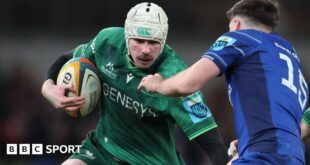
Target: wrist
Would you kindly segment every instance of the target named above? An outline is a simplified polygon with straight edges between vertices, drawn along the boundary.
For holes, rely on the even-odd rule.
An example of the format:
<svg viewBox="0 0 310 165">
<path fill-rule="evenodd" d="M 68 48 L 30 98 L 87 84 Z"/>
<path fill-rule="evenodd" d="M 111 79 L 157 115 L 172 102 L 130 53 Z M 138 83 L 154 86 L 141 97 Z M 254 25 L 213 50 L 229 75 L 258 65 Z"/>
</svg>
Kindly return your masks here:
<svg viewBox="0 0 310 165">
<path fill-rule="evenodd" d="M 44 97 L 46 97 L 46 91 L 51 88 L 53 87 L 51 86 L 55 85 L 55 83 L 52 79 L 47 79 L 43 84 L 41 90 L 41 92 Z"/>
</svg>

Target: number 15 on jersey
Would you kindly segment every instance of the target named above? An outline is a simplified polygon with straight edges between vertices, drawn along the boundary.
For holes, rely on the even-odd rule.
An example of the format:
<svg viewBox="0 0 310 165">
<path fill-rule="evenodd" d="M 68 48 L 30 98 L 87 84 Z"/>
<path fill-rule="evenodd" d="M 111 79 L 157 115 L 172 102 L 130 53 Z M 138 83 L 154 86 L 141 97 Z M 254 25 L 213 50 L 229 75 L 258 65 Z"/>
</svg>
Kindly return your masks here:
<svg viewBox="0 0 310 165">
<path fill-rule="evenodd" d="M 307 104 L 308 96 L 307 92 L 308 90 L 307 84 L 301 71 L 300 68 L 294 68 L 291 60 L 287 55 L 280 53 L 279 52 L 279 57 L 287 63 L 288 73 L 288 77 L 283 77 L 282 80 L 282 85 L 286 86 L 296 94 L 298 95 L 298 100 L 302 110 L 305 110 L 306 104 Z M 298 75 L 294 75 L 294 69 L 298 69 Z M 298 84 L 294 85 L 294 79 L 297 78 L 298 82 Z M 299 77 L 295 77 L 296 76 L 297 76 Z"/>
</svg>

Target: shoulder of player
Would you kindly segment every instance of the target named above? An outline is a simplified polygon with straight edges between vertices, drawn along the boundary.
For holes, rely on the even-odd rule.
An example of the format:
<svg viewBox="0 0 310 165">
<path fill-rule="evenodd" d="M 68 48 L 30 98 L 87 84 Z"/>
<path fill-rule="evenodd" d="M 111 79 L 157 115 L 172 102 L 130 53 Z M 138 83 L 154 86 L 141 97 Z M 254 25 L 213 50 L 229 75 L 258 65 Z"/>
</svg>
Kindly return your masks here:
<svg viewBox="0 0 310 165">
<path fill-rule="evenodd" d="M 97 34 L 96 39 L 97 41 L 95 42 L 100 43 L 109 42 L 111 44 L 116 44 L 121 42 L 125 42 L 124 28 L 120 27 L 108 27 L 103 29 Z"/>
<path fill-rule="evenodd" d="M 222 39 L 226 37 L 226 38 L 230 38 L 237 41 L 242 42 L 246 44 L 261 44 L 262 42 L 262 37 L 264 32 L 262 32 L 250 29 L 247 29 L 243 30 L 239 30 L 228 32 L 222 35 L 219 39 Z"/>
<path fill-rule="evenodd" d="M 103 29 L 99 31 L 98 36 L 104 35 L 107 36 L 122 35 L 120 34 L 124 35 L 124 28 L 122 27 L 106 27 L 108 28 L 103 28 Z"/>
<path fill-rule="evenodd" d="M 79 57 L 82 53 L 83 55 L 83 52 L 87 46 L 87 44 L 82 44 L 78 46 L 77 46 L 72 53 L 73 57 Z"/>
<path fill-rule="evenodd" d="M 187 68 L 187 64 L 184 61 L 169 45 L 165 44 L 165 47 L 162 53 L 160 58 L 162 58 L 161 61 L 161 63 L 158 69 L 158 72 L 162 74 L 165 77 L 169 77 Z"/>
</svg>

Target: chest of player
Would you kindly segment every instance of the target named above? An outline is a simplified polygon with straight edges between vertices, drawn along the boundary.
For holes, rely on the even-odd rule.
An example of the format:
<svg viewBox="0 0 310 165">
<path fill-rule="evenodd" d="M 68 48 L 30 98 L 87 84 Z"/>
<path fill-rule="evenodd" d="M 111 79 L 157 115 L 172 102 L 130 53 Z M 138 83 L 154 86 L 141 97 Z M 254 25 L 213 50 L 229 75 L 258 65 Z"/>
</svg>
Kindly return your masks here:
<svg viewBox="0 0 310 165">
<path fill-rule="evenodd" d="M 146 104 L 143 92 L 137 90 L 137 87 L 141 80 L 143 76 L 141 73 L 138 73 L 127 68 L 122 64 L 118 63 L 114 63 L 110 61 L 110 62 L 103 63 L 98 67 L 102 81 L 102 96 L 104 96 L 104 100 L 106 108 L 105 109 L 109 109 L 113 112 L 120 112 L 124 114 L 133 115 L 137 116 L 138 118 L 147 117 L 158 117 L 159 115 L 154 108 L 150 108 L 153 106 Z"/>
<path fill-rule="evenodd" d="M 129 69 L 128 68 L 124 63 L 120 63 L 111 61 L 106 61 L 108 62 L 102 62 L 99 66 L 97 65 L 98 68 L 100 73 L 101 78 L 103 83 L 110 84 L 108 85 L 116 88 L 116 89 L 125 92 L 123 93 L 128 93 L 129 95 L 134 92 L 134 93 L 138 92 L 137 87 L 141 80 L 143 76 L 141 73 L 137 74 L 138 73 Z"/>
</svg>

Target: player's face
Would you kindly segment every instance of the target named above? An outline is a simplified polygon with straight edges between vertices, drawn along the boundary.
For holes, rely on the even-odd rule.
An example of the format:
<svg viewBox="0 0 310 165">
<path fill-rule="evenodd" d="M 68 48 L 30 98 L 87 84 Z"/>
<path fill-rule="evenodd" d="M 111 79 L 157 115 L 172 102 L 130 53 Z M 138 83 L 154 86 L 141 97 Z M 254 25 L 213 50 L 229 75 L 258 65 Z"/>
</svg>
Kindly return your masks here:
<svg viewBox="0 0 310 165">
<path fill-rule="evenodd" d="M 160 53 L 161 47 L 160 43 L 156 41 L 142 39 L 132 38 L 128 40 L 130 41 L 129 42 L 128 45 L 130 54 L 134 63 L 138 68 L 142 68 L 142 69 L 150 67 L 154 62 L 156 60 Z"/>
</svg>

